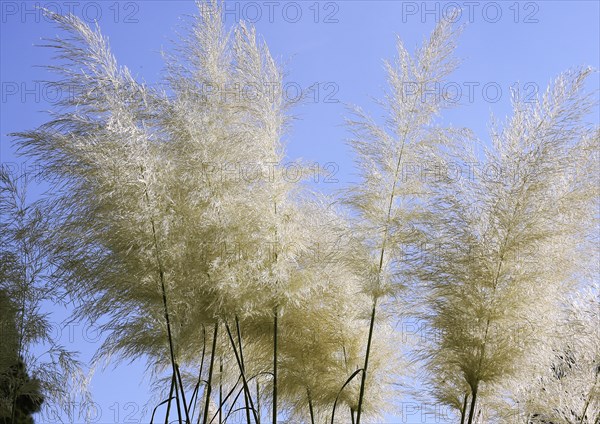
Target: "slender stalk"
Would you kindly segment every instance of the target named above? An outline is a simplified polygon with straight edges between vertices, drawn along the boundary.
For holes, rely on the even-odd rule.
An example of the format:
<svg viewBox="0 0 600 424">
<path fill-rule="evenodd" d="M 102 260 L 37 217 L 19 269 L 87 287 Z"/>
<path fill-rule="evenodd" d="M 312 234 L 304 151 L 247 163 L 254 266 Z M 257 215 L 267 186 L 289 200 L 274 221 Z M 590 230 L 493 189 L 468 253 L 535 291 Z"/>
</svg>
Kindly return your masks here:
<svg viewBox="0 0 600 424">
<path fill-rule="evenodd" d="M 172 398 L 170 396 L 168 399 L 164 400 L 154 407 L 150 420 L 150 424 L 152 424 L 154 423 L 154 419 L 157 409 L 162 405 L 169 402 Z M 166 419 L 168 423 L 168 415 L 166 418 Z"/>
<path fill-rule="evenodd" d="M 212 344 L 212 349 L 209 370 L 208 382 L 206 390 L 206 396 L 204 412 L 203 417 L 203 424 L 207 424 L 209 410 L 210 398 L 212 386 L 212 379 L 214 364 L 214 360 L 215 356 L 217 339 L 218 333 L 218 322 L 216 322 L 215 325 Z"/>
<path fill-rule="evenodd" d="M 180 371 L 178 364 L 176 364 L 176 371 L 179 384 L 179 385 L 181 389 L 181 398 L 186 418 L 186 422 L 187 424 L 191 424 L 191 420 L 190 419 L 188 409 L 189 411 L 189 407 L 186 401 L 184 387 L 181 376 Z"/>
<path fill-rule="evenodd" d="M 235 405 L 239 397 L 240 397 L 244 390 L 243 387 L 238 391 L 238 393 L 234 399 L 233 400 L 225 418 L 225 422 L 226 422 L 230 415 L 234 412 L 236 412 L 240 410 L 240 408 L 234 410 Z"/>
<path fill-rule="evenodd" d="M 223 369 L 223 363 L 222 356 L 220 356 L 219 375 L 219 412 L 218 410 L 219 416 L 219 424 L 222 424 L 222 415 L 223 395 L 223 387 L 222 383 Z"/>
<path fill-rule="evenodd" d="M 220 403 L 218 410 L 215 413 L 208 424 L 212 424 L 212 423 L 219 415 L 224 408 L 225 404 L 227 401 L 233 394 L 236 390 L 237 386 L 239 383 L 241 379 L 241 375 L 240 375 L 235 383 L 228 393 Z M 231 408 L 233 408 L 233 406 L 237 400 L 238 396 L 237 396 L 233 402 Z M 226 416 L 224 420 L 223 418 L 223 422 L 226 422 L 227 418 Z"/>
<path fill-rule="evenodd" d="M 274 314 L 273 337 L 273 382 L 272 405 L 272 423 L 277 424 L 278 409 L 277 400 L 277 390 L 278 392 L 277 383 L 278 371 L 277 367 L 278 357 L 278 349 L 277 345 L 278 339 L 278 306 L 276 305 L 273 310 Z M 277 203 L 275 200 L 274 205 L 274 212 L 277 216 Z M 276 250 L 274 259 L 275 265 L 278 260 L 278 255 Z M 275 227 L 275 240 L 277 240 L 277 227 Z M 279 281 L 276 281 L 275 285 L 278 285 Z"/>
<path fill-rule="evenodd" d="M 461 411 L 461 424 L 464 424 L 466 417 L 466 413 L 468 398 L 469 394 L 467 393 L 465 393 L 464 399 Z"/>
<path fill-rule="evenodd" d="M 518 210 L 518 203 L 514 206 L 508 228 L 503 240 L 499 253 L 500 254 L 493 281 L 492 292 L 492 296 L 495 296 L 501 272 L 505 257 L 505 250 L 514 227 L 514 222 L 516 214 Z M 478 363 L 477 374 L 481 371 L 482 366 L 486 351 L 487 343 L 491 321 L 489 314 L 486 321 L 486 324 L 484 336 Z M 468 424 L 472 424 L 474 418 L 474 414 L 477 398 L 478 387 L 479 381 L 476 381 L 471 388 L 472 396 L 468 421 Z M 519 197 L 521 196 L 526 180 L 524 180 L 521 184 L 519 191 Z"/>
<path fill-rule="evenodd" d="M 176 365 L 174 351 L 171 328 L 167 301 L 166 290 L 163 266 L 158 251 L 158 245 L 154 221 L 153 219 L 150 219 L 151 223 L 157 262 L 159 267 L 159 275 L 161 286 L 162 298 L 165 318 L 166 322 L 169 345 L 171 360 L 174 374 L 176 369 Z"/>
<path fill-rule="evenodd" d="M 342 393 L 344 389 L 359 373 L 363 372 L 363 370 L 361 369 L 357 369 L 346 381 L 336 396 L 336 398 L 333 405 L 331 417 L 331 424 L 334 424 L 335 420 L 335 413 L 340 394 Z"/>
<path fill-rule="evenodd" d="M 396 188 L 398 183 L 405 144 L 408 134 L 408 126 L 403 133 L 401 145 L 398 154 L 398 159 L 396 165 L 392 187 L 389 198 L 388 209 L 380 253 L 379 265 L 378 270 L 378 275 L 380 276 L 383 269 L 383 264 L 385 249 L 386 247 L 392 211 Z M 372 339 L 375 317 L 376 313 L 377 297 L 374 298 L 367 344 L 367 348 L 361 381 L 358 406 L 357 411 L 357 419 L 356 424 L 360 424 L 365 387 L 367 376 L 368 364 Z"/>
<path fill-rule="evenodd" d="M 366 350 L 365 359 L 361 381 L 357 414 L 357 419 L 356 424 L 360 424 L 360 421 L 365 390 L 367 372 L 371 347 L 374 325 L 377 303 L 377 298 L 374 298 L 373 305 L 371 313 L 370 324 Z"/>
<path fill-rule="evenodd" d="M 243 352 L 241 333 L 238 316 L 236 315 L 235 319 L 236 325 L 237 334 L 239 349 L 240 360 L 242 371 L 245 375 L 245 368 Z M 248 407 L 248 399 L 250 395 L 249 390 L 247 392 L 245 389 L 244 398 L 247 423 L 250 424 L 250 411 Z"/>
<path fill-rule="evenodd" d="M 192 421 L 195 414 L 198 397 L 199 393 L 199 389 L 202 379 L 203 368 L 206 350 L 206 329 L 203 323 L 202 327 L 203 329 L 203 346 L 201 359 L 200 364 L 200 369 L 198 375 L 198 380 L 195 387 L 190 401 L 189 408 L 191 409 L 193 404 L 191 420 Z"/>
<path fill-rule="evenodd" d="M 173 398 L 173 393 L 175 386 L 175 376 L 173 375 L 171 380 L 171 384 L 168 401 L 166 414 L 165 419 L 165 424 L 169 424 L 169 417 L 171 406 L 171 402 Z"/>
<path fill-rule="evenodd" d="M 313 405 L 312 400 L 310 393 L 310 391 L 307 387 L 307 394 L 309 409 L 310 414 L 311 424 L 315 424 L 314 415 Z"/>
<path fill-rule="evenodd" d="M 249 393 L 249 389 L 247 381 L 241 360 L 236 347 L 229 325 L 225 322 L 225 327 L 229 337 L 239 369 L 241 374 L 243 386 L 243 390 Z M 255 421 L 258 421 L 256 415 L 256 411 L 253 404 L 252 397 L 248 395 L 248 400 L 250 405 L 250 409 L 252 409 L 254 415 Z"/>
<path fill-rule="evenodd" d="M 176 367 L 173 371 L 173 378 L 175 381 L 175 397 L 177 409 L 178 418 L 178 422 L 181 424 L 183 421 L 182 422 L 181 407 L 180 402 L 179 387 L 178 380 L 176 374 Z"/>
<path fill-rule="evenodd" d="M 468 424 L 472 424 L 475 412 L 475 408 L 477 399 L 477 395 L 478 389 L 476 385 L 472 390 L 472 398 L 470 408 L 469 416 L 468 420 Z"/>
<path fill-rule="evenodd" d="M 260 424 L 261 415 L 260 408 L 260 387 L 259 382 L 257 377 L 256 382 L 257 401 L 257 415 L 259 420 L 257 424 Z"/>
<path fill-rule="evenodd" d="M 159 277 L 161 285 L 162 298 L 164 311 L 164 315 L 166 323 L 171 364 L 174 377 L 177 375 L 177 368 L 175 359 L 174 348 L 167 299 L 163 264 L 161 260 L 158 239 L 154 219 L 150 217 L 150 221 L 156 260 L 159 272 Z M 145 181 L 144 176 L 144 168 L 142 165 L 141 170 L 141 177 L 144 182 L 144 194 L 147 205 L 150 206 L 150 199 L 148 191 L 148 185 Z M 176 387 L 176 400 L 179 422 L 182 423 L 181 409 L 177 386 Z"/>
<path fill-rule="evenodd" d="M 507 244 L 509 235 L 512 229 L 512 224 L 508 230 L 506 235 L 505 235 L 500 253 L 500 257 L 496 269 L 495 276 L 493 282 L 493 288 L 492 295 L 495 295 L 500 275 L 501 270 L 504 260 L 504 250 Z M 483 360 L 485 356 L 490 325 L 491 321 L 488 315 L 486 322 L 484 336 L 478 363 L 477 374 L 481 371 Z M 473 416 L 476 404 L 478 387 L 479 381 L 476 381 L 471 389 L 472 393 L 472 396 L 468 421 L 468 424 L 472 424 L 473 420 Z M 513 218 L 517 208 L 516 206 L 513 212 Z"/>
<path fill-rule="evenodd" d="M 510 233 L 511 233 L 513 227 L 511 223 L 502 243 L 499 260 L 497 265 L 493 282 L 493 286 L 492 295 L 495 295 L 504 259 L 504 252 L 508 242 Z M 489 334 L 490 325 L 491 321 L 488 315 L 486 322 L 484 336 L 478 363 L 477 374 L 481 371 L 482 366 L 486 351 L 488 334 Z M 477 380 L 471 388 L 472 396 L 468 421 L 468 424 L 472 424 L 474 417 L 474 412 L 476 404 L 478 387 L 479 381 Z M 516 205 L 512 213 L 513 219 L 517 209 Z"/>
<path fill-rule="evenodd" d="M 355 424 L 355 413 L 354 409 L 350 408 L 350 410 L 351 420 L 352 424 Z"/>
<path fill-rule="evenodd" d="M 277 424 L 277 359 L 278 349 L 277 345 L 278 333 L 278 310 L 275 306 L 274 313 L 274 322 L 273 333 L 274 337 L 273 348 L 273 405 L 272 409 L 273 415 L 272 420 L 273 424 Z"/>
<path fill-rule="evenodd" d="M 234 399 L 224 420 L 226 422 L 231 414 L 240 410 L 245 409 L 245 407 L 234 409 L 236 410 L 233 409 L 238 399 L 243 392 L 243 386 L 238 392 L 238 393 Z"/>
</svg>

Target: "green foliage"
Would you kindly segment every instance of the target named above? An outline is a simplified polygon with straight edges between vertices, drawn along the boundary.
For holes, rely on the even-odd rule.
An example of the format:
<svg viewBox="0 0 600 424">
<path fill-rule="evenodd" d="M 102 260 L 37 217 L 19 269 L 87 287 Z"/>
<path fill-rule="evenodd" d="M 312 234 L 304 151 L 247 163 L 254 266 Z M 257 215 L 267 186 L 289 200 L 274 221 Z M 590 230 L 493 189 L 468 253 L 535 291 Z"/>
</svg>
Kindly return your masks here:
<svg viewBox="0 0 600 424">
<path fill-rule="evenodd" d="M 42 311 L 46 302 L 60 304 L 64 296 L 63 290 L 53 280 L 52 276 L 56 271 L 50 253 L 50 244 L 60 244 L 52 231 L 47 206 L 42 202 L 28 202 L 26 190 L 28 183 L 26 177 L 13 178 L 3 168 L 0 172 L 0 214 L 2 218 L 0 225 L 0 419 L 18 422 L 32 422 L 31 414 L 39 411 L 41 404 L 51 402 L 69 414 L 69 402 L 77 396 L 85 395 L 85 383 L 80 364 L 73 353 L 61 346 L 54 333 L 51 320 L 52 316 Z"/>
</svg>

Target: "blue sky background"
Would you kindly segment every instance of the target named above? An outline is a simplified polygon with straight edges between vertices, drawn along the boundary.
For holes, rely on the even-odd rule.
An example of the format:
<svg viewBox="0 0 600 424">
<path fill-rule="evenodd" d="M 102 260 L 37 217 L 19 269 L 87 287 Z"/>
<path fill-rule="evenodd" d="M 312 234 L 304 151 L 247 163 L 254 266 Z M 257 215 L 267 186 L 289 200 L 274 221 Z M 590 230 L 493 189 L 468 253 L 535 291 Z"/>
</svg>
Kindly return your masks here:
<svg viewBox="0 0 600 424">
<path fill-rule="evenodd" d="M 463 12 L 458 22 L 466 24 L 456 53 L 464 62 L 450 80 L 462 88 L 461 106 L 446 113 L 443 119 L 456 125 L 469 127 L 485 141 L 491 113 L 503 119 L 510 111 L 509 89 L 517 83 L 524 95 L 543 91 L 549 81 L 562 71 L 582 64 L 600 68 L 600 1 L 501 1 L 497 2 L 315 1 L 293 1 L 226 3 L 228 24 L 240 18 L 252 20 L 268 44 L 274 57 L 287 68 L 289 85 L 307 90 L 315 83 L 320 83 L 307 102 L 294 110 L 298 118 L 287 137 L 289 157 L 317 162 L 322 166 L 331 163 L 339 183 L 319 183 L 319 188 L 330 192 L 355 179 L 351 155 L 343 140 L 348 136 L 343 124 L 346 104 L 357 104 L 377 116 L 381 112 L 370 99 L 382 95 L 385 85 L 383 60 L 394 58 L 396 35 L 411 49 L 427 36 L 440 16 L 451 7 L 459 6 Z M 159 52 L 172 46 L 171 42 L 196 8 L 192 1 L 111 1 L 35 2 L 1 1 L 0 39 L 0 161 L 6 166 L 26 170 L 36 166 L 16 158 L 7 133 L 33 128 L 48 119 L 49 101 L 56 95 L 38 81 L 52 78 L 47 71 L 35 66 L 49 63 L 52 52 L 34 45 L 42 43 L 41 38 L 54 36 L 60 32 L 35 9 L 36 4 L 61 13 L 72 11 L 89 22 L 97 19 L 120 64 L 129 67 L 133 74 L 149 83 L 159 82 L 163 68 Z M 96 373 L 91 388 L 101 414 L 96 423 L 147 422 L 149 417 L 142 418 L 141 408 L 148 398 L 147 379 L 143 380 L 144 364 L 135 363 Z M 94 331 L 83 324 L 62 330 L 62 341 L 68 347 L 82 352 L 82 360 L 90 357 L 96 347 Z M 446 423 L 443 417 L 414 413 L 387 417 L 389 423 Z M 598 90 L 599 77 L 594 74 L 589 89 Z M 415 402 L 406 398 L 405 411 Z M 57 312 L 56 323 L 62 315 Z"/>
</svg>

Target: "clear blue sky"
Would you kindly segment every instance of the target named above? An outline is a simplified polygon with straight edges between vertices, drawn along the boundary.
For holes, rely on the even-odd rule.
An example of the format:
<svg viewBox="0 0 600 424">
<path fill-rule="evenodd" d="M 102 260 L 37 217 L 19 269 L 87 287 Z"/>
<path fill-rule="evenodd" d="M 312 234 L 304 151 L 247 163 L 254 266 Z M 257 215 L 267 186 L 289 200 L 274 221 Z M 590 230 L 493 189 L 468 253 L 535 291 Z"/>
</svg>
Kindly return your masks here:
<svg viewBox="0 0 600 424">
<path fill-rule="evenodd" d="M 227 23 L 243 18 L 253 21 L 276 57 L 287 68 L 290 97 L 298 87 L 304 91 L 318 82 L 307 103 L 295 110 L 298 119 L 287 137 L 289 157 L 310 160 L 337 170 L 338 183 L 320 184 L 323 190 L 332 191 L 353 179 L 352 160 L 344 141 L 347 134 L 343 126 L 344 104 L 356 104 L 377 115 L 379 111 L 370 99 L 382 95 L 385 82 L 382 60 L 394 57 L 396 34 L 411 48 L 427 36 L 438 18 L 452 7 L 459 6 L 463 12 L 458 22 L 467 24 L 459 43 L 457 54 L 463 59 L 462 67 L 452 77 L 453 87 L 461 87 L 461 106 L 447 113 L 444 119 L 458 126 L 468 126 L 485 140 L 490 114 L 504 118 L 510 111 L 509 88 L 518 84 L 525 96 L 544 89 L 547 83 L 560 72 L 579 65 L 600 66 L 600 1 L 501 1 L 497 2 L 371 1 L 310 1 L 227 2 Z M 1 44 L 0 160 L 4 165 L 30 168 L 36 165 L 15 158 L 8 133 L 31 128 L 47 120 L 48 100 L 57 94 L 35 80 L 49 80 L 47 71 L 33 66 L 48 64 L 51 52 L 33 45 L 41 44 L 41 38 L 55 36 L 59 31 L 35 9 L 35 3 L 61 13 L 72 11 L 89 22 L 97 19 L 119 62 L 148 83 L 159 82 L 162 66 L 159 50 L 171 48 L 171 40 L 177 38 L 177 26 L 185 26 L 185 16 L 196 12 L 193 1 L 116 1 L 26 2 L 1 0 Z M 142 380 L 144 364 L 133 364 L 97 373 L 93 381 L 93 393 L 101 414 L 97 422 L 114 423 L 141 419 L 141 407 L 147 399 L 147 379 Z M 81 352 L 85 360 L 95 348 L 93 332 L 82 325 L 62 332 L 63 344 Z M 443 423 L 445 418 L 411 412 L 388 418 L 389 423 Z M 599 89 L 597 73 L 589 89 Z M 412 404 L 406 403 L 405 412 L 412 409 Z"/>
</svg>

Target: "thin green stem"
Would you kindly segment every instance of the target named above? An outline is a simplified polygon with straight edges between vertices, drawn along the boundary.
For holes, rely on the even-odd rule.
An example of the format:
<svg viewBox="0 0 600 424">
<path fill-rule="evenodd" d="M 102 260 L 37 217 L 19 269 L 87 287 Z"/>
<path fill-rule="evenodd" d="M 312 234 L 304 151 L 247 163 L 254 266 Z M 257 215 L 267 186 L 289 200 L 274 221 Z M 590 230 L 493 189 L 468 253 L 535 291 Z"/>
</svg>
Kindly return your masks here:
<svg viewBox="0 0 600 424">
<path fill-rule="evenodd" d="M 222 356 L 220 356 L 219 373 L 219 403 L 220 407 L 218 413 L 219 411 L 219 424 L 222 424 L 222 416 L 223 394 L 223 383 L 222 379 L 223 373 L 223 363 Z"/>
<path fill-rule="evenodd" d="M 155 407 L 153 410 L 150 421 L 150 424 L 153 424 L 154 422 L 154 417 L 158 408 L 162 405 L 168 402 L 172 399 L 171 395 L 168 399 L 164 400 L 157 405 Z M 168 423 L 168 414 L 166 418 L 166 419 Z"/>
<path fill-rule="evenodd" d="M 162 299 L 167 330 L 170 357 L 174 378 L 177 374 L 177 369 L 175 357 L 168 305 L 167 301 L 166 288 L 163 265 L 161 259 L 157 233 L 154 220 L 151 215 L 148 221 L 150 221 L 152 233 L 154 250 L 159 273 L 159 278 L 161 286 Z M 144 168 L 142 165 L 141 170 L 141 177 L 144 182 L 144 192 L 146 203 L 149 208 L 151 204 L 148 189 L 148 185 L 145 180 L 144 175 Z M 179 422 L 182 423 L 181 409 L 177 386 L 176 387 L 176 400 Z"/>
<path fill-rule="evenodd" d="M 246 393 L 250 393 L 249 388 L 245 374 L 242 362 L 234 341 L 229 325 L 225 322 L 225 327 L 231 343 L 242 378 L 243 388 Z M 256 415 L 256 411 L 253 404 L 252 397 L 248 394 L 248 401 L 250 405 L 250 409 L 252 410 L 254 415 L 255 421 L 258 421 Z"/>
<path fill-rule="evenodd" d="M 357 414 L 357 419 L 356 423 L 360 424 L 364 395 L 365 391 L 367 370 L 368 369 L 374 326 L 376 312 L 377 302 L 377 298 L 374 298 L 373 305 L 371 313 L 370 324 L 364 365 L 360 388 L 359 399 Z"/>
<path fill-rule="evenodd" d="M 173 393 L 176 382 L 175 381 L 175 377 L 176 376 L 172 375 L 171 384 L 168 401 L 166 414 L 165 419 L 165 424 L 169 424 L 169 417 L 171 406 L 171 402 L 173 398 Z"/>
<path fill-rule="evenodd" d="M 472 424 L 475 412 L 475 408 L 477 399 L 478 388 L 477 385 L 472 388 L 472 397 L 469 415 L 468 422 L 468 424 Z"/>
<path fill-rule="evenodd" d="M 466 393 L 465 394 L 462 407 L 461 410 L 461 424 L 464 424 L 466 417 L 467 404 L 469 395 L 470 394 Z"/>
<path fill-rule="evenodd" d="M 195 414 L 198 396 L 199 396 L 199 391 L 200 385 L 202 381 L 202 376 L 205 357 L 206 349 L 206 329 L 203 323 L 202 327 L 203 329 L 203 346 L 201 359 L 200 364 L 200 369 L 198 375 L 198 380 L 195 387 L 190 401 L 189 408 L 193 408 L 192 412 L 191 421 L 192 423 Z"/>
<path fill-rule="evenodd" d="M 181 376 L 180 371 L 178 364 L 176 364 L 176 369 L 177 377 L 181 391 L 181 396 L 183 407 L 185 414 L 186 418 L 186 422 L 187 424 L 191 424 L 191 421 L 189 415 L 189 407 L 187 404 L 185 394 L 184 387 Z"/>
<path fill-rule="evenodd" d="M 310 393 L 310 391 L 307 387 L 307 394 L 309 409 L 311 424 L 315 424 L 314 416 L 314 412 L 312 400 Z"/>
<path fill-rule="evenodd" d="M 243 352 L 242 340 L 241 333 L 238 316 L 236 315 L 235 319 L 236 325 L 237 335 L 239 350 L 240 360 L 242 371 L 245 375 L 245 368 Z M 250 411 L 248 407 L 248 399 L 250 395 L 249 390 L 247 392 L 245 389 L 244 398 L 247 423 L 250 424 Z"/>
<path fill-rule="evenodd" d="M 362 369 L 358 369 L 351 374 L 351 375 L 346 381 L 336 396 L 336 398 L 333 405 L 331 419 L 331 424 L 334 424 L 335 420 L 335 412 L 337 407 L 337 403 L 339 399 L 339 397 L 344 389 L 359 373 L 363 372 L 363 370 Z"/>
<path fill-rule="evenodd" d="M 209 411 L 210 398 L 212 387 L 212 380 L 214 365 L 214 361 L 215 357 L 217 340 L 218 334 L 218 322 L 216 322 L 215 325 L 212 344 L 211 358 L 210 360 L 208 381 L 207 383 L 205 405 L 203 417 L 203 424 L 207 423 Z"/>
<path fill-rule="evenodd" d="M 277 424 L 277 377 L 278 369 L 277 365 L 278 361 L 278 348 L 277 344 L 278 340 L 278 309 L 279 308 L 275 307 L 274 312 L 273 341 L 273 408 L 273 415 L 272 420 L 273 424 Z"/>
<path fill-rule="evenodd" d="M 238 385 L 241 379 L 241 375 L 240 375 L 235 383 L 228 393 L 222 401 L 220 401 L 219 408 L 215 413 L 208 424 L 212 424 L 212 423 L 218 415 L 220 420 L 221 418 L 221 413 L 224 408 L 225 404 L 227 401 L 233 394 L 235 392 Z M 237 396 L 232 404 L 233 406 L 237 400 Z M 226 422 L 226 418 L 222 421 Z"/>
<path fill-rule="evenodd" d="M 384 256 L 388 235 L 396 188 L 400 172 L 403 154 L 408 134 L 408 126 L 404 131 L 402 137 L 402 142 L 398 154 L 398 158 L 395 169 L 393 182 L 389 198 L 386 220 L 380 253 L 378 273 L 379 278 L 383 269 Z M 375 318 L 376 314 L 377 296 L 374 299 L 367 344 L 367 348 L 361 381 L 357 413 L 357 417 L 356 424 L 360 424 L 361 419 L 363 402 L 365 390 L 371 345 Z"/>
<path fill-rule="evenodd" d="M 257 377 L 256 382 L 257 401 L 257 412 L 258 420 L 259 420 L 257 424 L 260 424 L 261 415 L 260 408 L 260 387 L 259 382 Z"/>
</svg>

